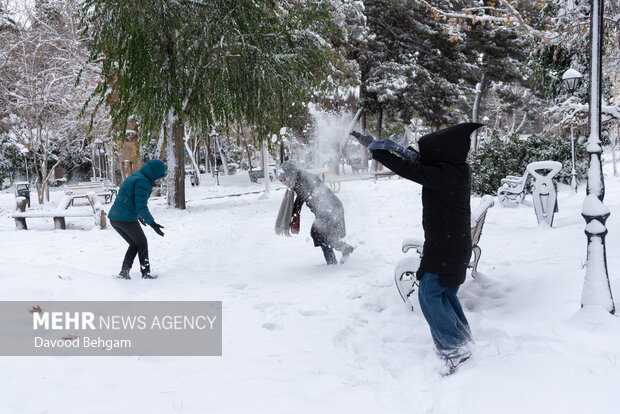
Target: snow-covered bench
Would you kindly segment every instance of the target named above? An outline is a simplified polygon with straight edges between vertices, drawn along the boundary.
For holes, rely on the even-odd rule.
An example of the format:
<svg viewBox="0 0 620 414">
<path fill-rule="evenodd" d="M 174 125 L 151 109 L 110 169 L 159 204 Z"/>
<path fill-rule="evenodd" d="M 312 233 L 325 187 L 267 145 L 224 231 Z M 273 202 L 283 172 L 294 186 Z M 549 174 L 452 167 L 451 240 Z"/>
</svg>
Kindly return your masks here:
<svg viewBox="0 0 620 414">
<path fill-rule="evenodd" d="M 352 169 L 352 172 L 355 173 L 364 172 L 368 171 L 368 166 L 366 162 L 366 166 L 363 159 L 359 158 L 351 158 L 350 160 L 349 158 L 349 163 Z"/>
<path fill-rule="evenodd" d="M 105 229 L 107 224 L 105 211 L 101 208 L 101 204 L 98 201 L 95 193 L 90 193 L 85 196 L 89 201 L 93 211 L 83 210 L 67 210 L 73 199 L 69 196 L 65 196 L 61 201 L 55 210 L 41 210 L 25 211 L 26 203 L 25 198 L 21 197 L 17 199 L 17 211 L 11 214 L 11 217 L 14 218 L 17 230 L 28 230 L 26 219 L 43 218 L 47 218 L 52 217 L 54 222 L 54 229 L 66 229 L 66 218 L 71 217 L 93 217 L 96 223 L 100 228 Z"/>
<path fill-rule="evenodd" d="M 264 170 L 259 168 L 255 168 L 248 171 L 249 177 L 251 182 L 258 182 L 258 179 L 263 178 L 265 177 L 264 172 Z M 274 173 L 270 172 L 269 173 L 269 180 L 273 182 L 275 171 Z"/>
<path fill-rule="evenodd" d="M 421 257 L 423 256 L 423 240 L 419 239 L 405 239 L 402 244 L 402 249 L 403 253 L 407 253 L 410 249 L 415 249 L 418 255 L 409 256 L 399 261 L 396 267 L 394 276 L 396 286 L 403 301 L 413 308 L 409 298 L 415 291 L 418 284 L 415 273 L 419 266 Z M 477 268 L 481 254 L 481 250 L 478 245 L 488 209 L 494 205 L 493 197 L 485 194 L 480 201 L 477 207 L 472 211 L 470 227 L 472 243 L 472 257 L 467 267 L 472 269 L 471 275 L 475 278 L 478 274 Z"/>
<path fill-rule="evenodd" d="M 527 165 L 527 172 L 535 179 L 533 189 L 532 196 L 535 212 L 537 217 L 538 223 L 545 223 L 552 227 L 554 215 L 558 210 L 557 195 L 556 184 L 552 178 L 562 170 L 562 163 L 555 161 L 539 161 L 533 162 Z"/>
<path fill-rule="evenodd" d="M 509 175 L 500 181 L 502 185 L 498 188 L 497 193 L 500 204 L 505 207 L 514 206 L 520 204 L 526 196 L 526 187 L 529 176 L 529 172 L 527 170 L 523 176 L 515 176 Z"/>
</svg>

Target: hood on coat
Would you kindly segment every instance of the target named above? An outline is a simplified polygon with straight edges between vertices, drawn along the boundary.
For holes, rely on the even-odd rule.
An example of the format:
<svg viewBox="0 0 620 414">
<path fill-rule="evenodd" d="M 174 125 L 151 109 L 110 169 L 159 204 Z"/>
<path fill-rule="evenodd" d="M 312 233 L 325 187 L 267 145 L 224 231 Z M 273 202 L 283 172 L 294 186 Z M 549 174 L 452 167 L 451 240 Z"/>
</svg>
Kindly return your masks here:
<svg viewBox="0 0 620 414">
<path fill-rule="evenodd" d="M 283 175 L 286 177 L 290 177 L 296 174 L 300 169 L 299 164 L 294 160 L 288 160 L 283 163 L 282 163 L 280 167 L 283 171 Z"/>
<path fill-rule="evenodd" d="M 153 182 L 158 179 L 163 178 L 166 174 L 166 166 L 161 160 L 157 159 L 152 159 L 146 163 L 141 167 L 140 172 L 148 178 Z"/>
<path fill-rule="evenodd" d="M 422 164 L 434 164 L 438 162 L 445 162 L 455 164 L 461 164 L 466 162 L 467 157 L 470 147 L 470 134 L 483 125 L 478 123 L 462 123 L 422 136 L 418 141 Z"/>
</svg>

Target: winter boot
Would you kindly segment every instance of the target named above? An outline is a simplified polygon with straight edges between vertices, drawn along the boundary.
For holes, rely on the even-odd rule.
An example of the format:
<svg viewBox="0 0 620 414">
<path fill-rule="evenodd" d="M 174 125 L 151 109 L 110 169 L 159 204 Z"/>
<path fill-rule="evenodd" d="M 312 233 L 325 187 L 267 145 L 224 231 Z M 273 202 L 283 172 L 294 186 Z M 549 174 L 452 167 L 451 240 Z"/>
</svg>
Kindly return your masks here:
<svg viewBox="0 0 620 414">
<path fill-rule="evenodd" d="M 157 277 L 156 275 L 152 275 L 150 271 L 150 266 L 148 263 L 145 265 L 141 265 L 141 269 L 142 279 L 157 279 Z"/>
<path fill-rule="evenodd" d="M 338 263 L 334 252 L 333 249 L 328 246 L 324 245 L 320 246 L 323 252 L 326 261 L 328 265 L 334 265 Z"/>
<path fill-rule="evenodd" d="M 130 268 L 124 267 L 123 267 L 117 277 L 119 279 L 131 279 L 130 274 L 129 275 Z"/>
<path fill-rule="evenodd" d="M 453 357 L 444 357 L 444 365 L 440 371 L 440 376 L 445 376 L 452 375 L 462 363 L 466 362 L 471 356 L 471 352 L 467 352 Z"/>
<path fill-rule="evenodd" d="M 340 264 L 344 264 L 348 259 L 350 255 L 354 250 L 354 247 L 351 246 L 347 244 L 342 251 L 342 256 L 340 262 Z"/>
</svg>

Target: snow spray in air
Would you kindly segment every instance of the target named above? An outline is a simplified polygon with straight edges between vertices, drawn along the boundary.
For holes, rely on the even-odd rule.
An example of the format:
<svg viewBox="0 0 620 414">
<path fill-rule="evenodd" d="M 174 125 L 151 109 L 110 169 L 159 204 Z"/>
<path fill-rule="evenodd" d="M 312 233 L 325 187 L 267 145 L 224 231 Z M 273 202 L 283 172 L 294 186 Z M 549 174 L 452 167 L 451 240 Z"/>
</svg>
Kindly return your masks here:
<svg viewBox="0 0 620 414">
<path fill-rule="evenodd" d="M 318 109 L 315 105 L 311 105 L 309 109 L 315 123 L 312 152 L 313 168 L 326 168 L 333 172 L 339 171 L 338 166 L 342 161 L 350 155 L 351 149 L 351 143 L 349 134 L 355 125 L 361 114 L 361 109 L 354 115 L 348 111 L 339 113 L 334 111 L 326 111 Z"/>
</svg>

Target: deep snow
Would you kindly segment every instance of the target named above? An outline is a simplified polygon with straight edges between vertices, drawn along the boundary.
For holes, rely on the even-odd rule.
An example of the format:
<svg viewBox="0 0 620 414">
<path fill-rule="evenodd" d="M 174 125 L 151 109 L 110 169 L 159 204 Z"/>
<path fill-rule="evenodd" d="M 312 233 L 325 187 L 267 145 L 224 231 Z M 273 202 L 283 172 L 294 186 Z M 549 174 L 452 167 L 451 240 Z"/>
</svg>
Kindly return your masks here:
<svg viewBox="0 0 620 414">
<path fill-rule="evenodd" d="M 620 405 L 620 320 L 597 308 L 579 309 L 586 254 L 585 222 L 579 214 L 586 188 L 575 194 L 566 186 L 559 186 L 559 208 L 553 230 L 537 224 L 530 195 L 519 208 L 503 208 L 497 203 L 488 213 L 480 244 L 482 252 L 477 280 L 469 277 L 459 292 L 476 341 L 473 357 L 452 377 L 440 378 L 428 328 L 418 308 L 412 314 L 402 302 L 393 284 L 393 266 L 401 257 L 401 239 L 421 236 L 420 186 L 400 178 L 344 182 L 338 195 L 344 204 L 349 242 L 357 247 L 346 265 L 325 266 L 320 249 L 314 248 L 308 232 L 313 218 L 306 206 L 302 212 L 300 235 L 289 238 L 274 235 L 273 224 L 284 192 L 273 188 L 268 195 L 260 193 L 262 184 L 249 184 L 246 173 L 221 178 L 220 188 L 207 179 L 200 188 L 187 187 L 187 211 L 171 210 L 160 197 L 149 200 L 155 220 L 165 226 L 163 239 L 148 229 L 152 268 L 161 277 L 155 281 L 141 281 L 135 264 L 131 281 L 115 280 L 126 245 L 112 229 L 98 230 L 89 219 L 68 219 L 69 231 L 53 230 L 51 219 L 28 220 L 31 231 L 17 231 L 9 213 L 15 206 L 11 192 L 0 193 L 0 300 L 223 300 L 223 357 L 0 357 L 0 413 L 176 413 L 503 413 L 611 413 Z M 620 178 L 612 177 L 606 165 L 606 204 L 612 213 L 608 221 L 607 258 L 614 298 L 620 298 L 620 281 L 616 270 L 620 264 Z M 231 198 L 220 196 L 254 191 L 260 192 Z M 472 208 L 480 201 L 473 197 Z"/>
</svg>

